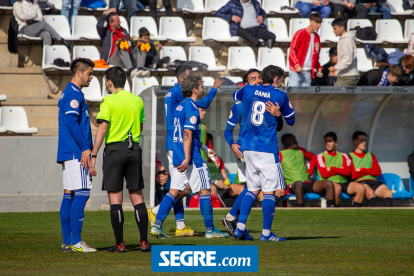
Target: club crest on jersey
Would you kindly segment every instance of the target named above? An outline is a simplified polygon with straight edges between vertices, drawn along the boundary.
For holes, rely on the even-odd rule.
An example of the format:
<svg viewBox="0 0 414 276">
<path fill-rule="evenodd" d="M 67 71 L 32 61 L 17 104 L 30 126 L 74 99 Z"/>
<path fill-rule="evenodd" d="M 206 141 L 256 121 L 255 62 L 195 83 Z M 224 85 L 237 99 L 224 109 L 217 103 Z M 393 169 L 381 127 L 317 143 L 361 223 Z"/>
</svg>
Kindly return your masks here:
<svg viewBox="0 0 414 276">
<path fill-rule="evenodd" d="M 192 124 L 196 124 L 197 122 L 197 117 L 196 116 L 192 116 L 190 119 L 190 121 Z"/>
<path fill-rule="evenodd" d="M 229 119 L 231 119 L 233 116 L 232 110 L 230 113 Z"/>
<path fill-rule="evenodd" d="M 70 106 L 73 108 L 78 108 L 79 106 L 79 102 L 78 101 L 74 99 L 75 100 L 73 100 L 70 102 Z"/>
<path fill-rule="evenodd" d="M 264 92 L 257 90 L 256 90 L 254 94 L 254 95 L 263 97 L 268 98 L 270 98 L 270 92 Z"/>
</svg>

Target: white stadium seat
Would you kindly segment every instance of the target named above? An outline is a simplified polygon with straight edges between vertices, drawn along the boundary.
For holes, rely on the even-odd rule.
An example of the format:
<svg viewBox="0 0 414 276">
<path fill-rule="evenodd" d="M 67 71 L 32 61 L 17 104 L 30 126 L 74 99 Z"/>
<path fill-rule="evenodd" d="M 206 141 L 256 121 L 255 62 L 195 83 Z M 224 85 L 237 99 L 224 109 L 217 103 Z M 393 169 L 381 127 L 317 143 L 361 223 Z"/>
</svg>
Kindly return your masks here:
<svg viewBox="0 0 414 276">
<path fill-rule="evenodd" d="M 174 86 L 177 82 L 177 78 L 174 76 L 164 76 L 162 79 L 162 85 L 165 86 Z"/>
<path fill-rule="evenodd" d="M 406 19 L 405 21 L 405 25 L 404 38 L 408 41 L 412 33 L 414 33 L 414 19 Z"/>
<path fill-rule="evenodd" d="M 70 53 L 67 47 L 63 45 L 52 45 L 54 46 L 45 45 L 43 48 L 42 65 L 42 69 L 45 70 L 51 69 L 64 70 L 70 70 L 70 67 L 60 67 L 53 64 L 54 60 L 60 58 L 64 60 L 66 62 L 71 62 L 70 55 Z"/>
<path fill-rule="evenodd" d="M 219 10 L 219 9 L 225 5 L 228 1 L 218 0 L 205 0 L 205 8 L 206 10 L 215 11 Z"/>
<path fill-rule="evenodd" d="M 157 80 L 154 76 L 150 76 L 152 77 L 137 77 L 133 78 L 132 93 L 138 96 L 146 89 L 154 86 L 158 86 L 159 84 Z"/>
<path fill-rule="evenodd" d="M 238 70 L 247 71 L 252 68 L 256 68 L 256 60 L 254 52 L 252 48 L 247 46 L 231 46 L 228 50 L 228 70 Z"/>
<path fill-rule="evenodd" d="M 310 23 L 309 19 L 307 18 L 291 18 L 289 24 L 289 35 L 290 39 L 292 39 L 294 35 L 298 30 L 303 29 L 309 27 Z"/>
<path fill-rule="evenodd" d="M 174 62 L 176 60 L 187 61 L 187 56 L 185 51 L 183 47 L 179 46 L 165 46 L 161 48 L 160 53 L 160 58 L 163 58 L 168 56 L 171 59 L 170 62 Z"/>
<path fill-rule="evenodd" d="M 216 63 L 216 59 L 213 51 L 212 48 L 208 47 L 197 46 L 195 47 L 190 47 L 189 52 L 189 61 L 194 61 L 204 63 L 208 65 L 207 71 L 225 71 L 226 67 L 224 66 L 217 66 Z"/>
<path fill-rule="evenodd" d="M 78 16 L 74 16 L 73 21 L 72 32 L 72 36 L 77 37 L 80 39 L 95 40 L 101 40 L 101 39 L 97 31 L 96 24 L 97 26 L 97 20 L 95 16 L 91 16 L 79 15 Z"/>
<path fill-rule="evenodd" d="M 70 31 L 69 23 L 66 17 L 62 15 L 46 15 L 43 17 L 45 22 L 49 24 L 60 36 L 66 40 L 79 40 L 79 37 L 73 36 L 72 35 Z"/>
<path fill-rule="evenodd" d="M 194 37 L 189 37 L 187 36 L 187 32 L 184 20 L 180 17 L 176 16 L 168 17 L 163 15 L 160 19 L 159 32 L 160 36 L 177 42 L 195 42 L 196 38 Z"/>
<path fill-rule="evenodd" d="M 391 10 L 391 14 L 394 15 L 411 15 L 413 12 L 413 10 L 409 10 L 405 11 L 403 8 L 403 0 L 387 0 L 386 3 L 390 8 Z"/>
<path fill-rule="evenodd" d="M 289 36 L 288 35 L 288 31 L 286 23 L 284 19 L 282 18 L 268 18 L 264 21 L 267 26 L 268 31 L 274 33 L 276 36 L 276 42 L 290 42 L 291 40 Z"/>
<path fill-rule="evenodd" d="M 369 27 L 373 27 L 371 20 L 367 19 L 349 19 L 347 23 L 347 30 L 349 31 L 353 29 L 358 26 L 362 27 L 360 28 Z M 378 44 L 382 43 L 382 41 L 377 35 L 377 39 L 373 41 L 371 40 L 365 40 L 357 39 L 355 40 L 359 42 L 366 43 Z"/>
<path fill-rule="evenodd" d="M 270 65 L 274 65 L 278 66 L 284 70 L 286 70 L 285 63 L 286 65 L 285 58 L 282 48 L 275 48 L 260 47 L 258 51 L 258 56 L 257 69 L 261 71 L 262 70 L 267 66 Z"/>
<path fill-rule="evenodd" d="M 6 101 L 7 100 L 7 96 L 3 94 L 0 94 L 0 101 Z"/>
<path fill-rule="evenodd" d="M 2 106 L 1 109 L 1 123 L 0 127 L 6 129 L 6 131 L 23 134 L 33 134 L 38 132 L 38 129 L 35 127 L 30 128 L 28 124 L 28 120 L 26 112 L 23 107 L 11 106 Z"/>
<path fill-rule="evenodd" d="M 157 26 L 155 20 L 150 16 L 135 16 L 131 17 L 131 31 L 130 33 L 131 37 L 134 36 L 139 37 L 139 30 L 143 27 L 147 28 L 147 29 L 150 33 L 150 39 L 154 40 L 158 40 L 162 41 L 166 39 L 164 38 L 159 36 Z"/>
<path fill-rule="evenodd" d="M 227 21 L 221 18 L 215 17 L 204 17 L 203 21 L 202 38 L 203 41 L 208 40 L 214 40 L 220 42 L 236 42 L 240 39 L 239 38 L 238 36 L 232 36 L 230 35 L 229 24 Z"/>
<path fill-rule="evenodd" d="M 89 87 L 86 87 L 82 88 L 82 91 L 86 100 L 88 101 L 95 102 L 99 102 L 102 100 L 101 87 L 98 78 L 95 76 L 94 75 L 89 85 Z"/>
<path fill-rule="evenodd" d="M 121 27 L 123 27 L 129 34 L 129 29 L 128 22 L 124 16 L 119 16 L 120 21 L 121 23 Z"/>
<path fill-rule="evenodd" d="M 397 48 L 383 48 L 385 51 L 386 52 L 389 54 L 394 52 L 399 49 Z"/>
<path fill-rule="evenodd" d="M 339 37 L 338 37 L 334 34 L 332 25 L 331 25 L 334 18 L 324 18 L 321 24 L 321 26 L 318 32 L 320 36 L 321 43 L 323 43 L 327 41 L 336 42 L 340 41 L 339 40 Z"/>
<path fill-rule="evenodd" d="M 83 45 L 81 46 L 74 46 L 73 51 L 73 60 L 77 59 L 78 58 L 88 58 L 92 60 L 92 61 L 97 60 L 101 60 L 99 51 L 96 46 L 90 45 Z M 105 71 L 109 68 L 94 68 L 94 71 Z"/>
<path fill-rule="evenodd" d="M 209 13 L 212 11 L 210 10 L 205 8 L 204 5 L 203 0 L 177 0 L 177 4 L 176 5 L 177 11 L 180 11 L 194 13 Z"/>
<path fill-rule="evenodd" d="M 376 31 L 378 36 L 378 40 L 394 43 L 407 43 L 409 39 L 404 39 L 402 29 L 400 22 L 396 19 L 380 19 L 376 21 Z"/>
<path fill-rule="evenodd" d="M 330 48 L 328 47 L 322 47 L 319 56 L 319 62 L 321 66 L 322 66 L 329 62 L 330 58 L 329 57 L 329 52 Z"/>
<path fill-rule="evenodd" d="M 372 60 L 368 58 L 367 57 L 363 48 L 357 48 L 357 67 L 360 72 L 366 72 L 372 69 L 373 69 Z"/>
<path fill-rule="evenodd" d="M 105 83 L 105 79 L 103 76 L 102 81 L 103 79 L 102 84 L 102 97 L 108 96 L 109 95 L 106 90 Z M 128 80 L 127 78 L 124 88 L 124 90 L 132 93 Z"/>
<path fill-rule="evenodd" d="M 62 2 L 64 1 L 60 0 L 48 0 L 49 3 L 53 4 L 56 10 L 61 10 L 62 8 Z"/>
<path fill-rule="evenodd" d="M 203 76 L 202 78 L 204 86 L 213 86 L 214 84 L 215 79 L 212 77 L 205 77 Z"/>
<path fill-rule="evenodd" d="M 293 10 L 295 11 L 289 10 L 287 9 L 283 10 L 280 8 L 287 6 L 287 7 L 291 7 L 289 0 L 262 0 L 262 4 L 261 7 L 265 10 L 266 14 L 273 12 L 284 14 L 295 14 L 299 13 L 299 10 L 295 9 Z"/>
<path fill-rule="evenodd" d="M 231 81 L 236 84 L 239 83 L 243 82 L 243 78 L 238 76 L 225 76 L 221 78 L 226 78 L 230 80 Z"/>
</svg>

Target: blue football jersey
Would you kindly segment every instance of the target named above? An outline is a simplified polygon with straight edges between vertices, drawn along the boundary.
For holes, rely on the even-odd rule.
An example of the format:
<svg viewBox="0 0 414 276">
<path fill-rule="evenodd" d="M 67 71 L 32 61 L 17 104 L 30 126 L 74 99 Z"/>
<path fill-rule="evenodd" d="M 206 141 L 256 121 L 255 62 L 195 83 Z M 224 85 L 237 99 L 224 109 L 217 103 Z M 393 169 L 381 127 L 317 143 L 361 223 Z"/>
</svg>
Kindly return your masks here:
<svg viewBox="0 0 414 276">
<path fill-rule="evenodd" d="M 201 123 L 198 106 L 194 100 L 190 98 L 186 98 L 183 102 L 178 105 L 175 112 L 174 120 L 173 143 L 173 165 L 181 165 L 185 157 L 184 146 L 183 141 L 184 133 L 184 129 L 188 129 L 193 131 L 192 135 L 191 152 L 191 158 L 189 164 L 200 164 L 205 163 L 201 156 L 200 150 L 201 144 L 200 140 L 201 128 Z"/>
<path fill-rule="evenodd" d="M 243 135 L 243 125 L 242 121 L 243 111 L 243 106 L 242 102 L 235 102 L 231 109 L 231 110 L 228 121 L 227 120 L 226 130 L 229 130 L 233 131 L 233 130 L 238 123 L 240 126 L 240 128 L 238 137 L 237 144 L 241 146 L 242 144 L 243 138 L 242 133 Z M 230 139 L 233 139 L 232 135 Z M 226 139 L 227 141 L 227 136 Z"/>
<path fill-rule="evenodd" d="M 164 99 L 165 122 L 166 126 L 166 151 L 173 150 L 173 141 L 174 125 L 174 121 L 175 111 L 178 105 L 185 99 L 182 93 L 182 89 L 180 84 L 176 83 L 171 90 L 169 90 Z M 197 106 L 206 109 L 211 103 L 217 93 L 217 89 L 211 88 L 210 92 L 202 99 L 197 102 Z"/>
<path fill-rule="evenodd" d="M 233 94 L 234 101 L 242 101 L 243 105 L 243 122 L 244 126 L 243 135 L 242 149 L 261 152 L 274 153 L 278 160 L 277 119 L 266 110 L 266 102 L 270 101 L 274 103 L 277 102 L 281 108 L 281 112 L 286 120 L 295 116 L 295 113 L 289 100 L 285 92 L 270 85 L 264 85 L 252 86 L 248 84 L 244 87 Z"/>
<path fill-rule="evenodd" d="M 90 120 L 87 103 L 81 90 L 74 83 L 69 82 L 65 90 L 63 91 L 58 103 L 58 110 L 59 108 L 58 117 L 59 126 L 58 135 L 58 143 L 57 162 L 62 162 L 67 160 L 78 159 L 82 158 L 82 152 L 86 150 L 92 150 L 93 145 L 92 140 Z"/>
</svg>

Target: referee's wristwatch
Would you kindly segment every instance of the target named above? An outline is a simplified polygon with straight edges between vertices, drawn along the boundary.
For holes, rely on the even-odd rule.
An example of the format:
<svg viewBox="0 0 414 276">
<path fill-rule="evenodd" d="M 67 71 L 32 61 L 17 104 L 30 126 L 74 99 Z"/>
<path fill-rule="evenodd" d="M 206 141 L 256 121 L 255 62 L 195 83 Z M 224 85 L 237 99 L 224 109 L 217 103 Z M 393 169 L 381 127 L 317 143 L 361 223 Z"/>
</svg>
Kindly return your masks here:
<svg viewBox="0 0 414 276">
<path fill-rule="evenodd" d="M 97 158 L 97 155 L 93 155 L 91 152 L 90 157 L 91 158 Z"/>
</svg>

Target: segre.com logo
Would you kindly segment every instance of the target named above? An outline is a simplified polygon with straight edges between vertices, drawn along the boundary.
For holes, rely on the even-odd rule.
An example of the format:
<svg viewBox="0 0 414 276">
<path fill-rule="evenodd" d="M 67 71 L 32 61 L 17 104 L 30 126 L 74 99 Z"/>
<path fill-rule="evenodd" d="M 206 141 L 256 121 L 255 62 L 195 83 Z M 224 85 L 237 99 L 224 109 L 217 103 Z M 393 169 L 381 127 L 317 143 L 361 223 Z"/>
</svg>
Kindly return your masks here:
<svg viewBox="0 0 414 276">
<path fill-rule="evenodd" d="M 151 264 L 153 272 L 258 272 L 258 246 L 252 245 L 247 246 L 152 246 Z"/>
</svg>

